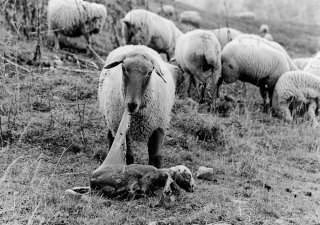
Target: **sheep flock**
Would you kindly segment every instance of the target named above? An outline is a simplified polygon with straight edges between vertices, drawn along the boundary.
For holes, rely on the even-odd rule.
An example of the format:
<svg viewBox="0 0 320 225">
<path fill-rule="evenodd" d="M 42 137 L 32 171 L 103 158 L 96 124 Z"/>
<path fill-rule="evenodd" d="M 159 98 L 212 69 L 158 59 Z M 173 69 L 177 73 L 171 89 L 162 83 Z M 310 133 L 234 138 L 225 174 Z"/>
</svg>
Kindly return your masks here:
<svg viewBox="0 0 320 225">
<path fill-rule="evenodd" d="M 271 117 L 276 117 L 278 122 L 287 126 L 292 125 L 296 116 L 294 107 L 304 108 L 312 128 L 319 129 L 317 118 L 320 106 L 320 51 L 316 54 L 294 59 L 288 53 L 286 48 L 277 39 L 276 29 L 266 24 L 258 25 L 256 16 L 251 10 L 234 16 L 247 22 L 254 22 L 257 27 L 255 34 L 228 26 L 205 28 L 201 13 L 194 11 L 178 12 L 173 5 L 164 5 L 154 12 L 147 9 L 129 9 L 118 22 L 122 25 L 115 31 L 120 37 L 120 46 L 112 49 L 105 60 L 100 76 L 97 89 L 99 110 L 105 124 L 109 148 L 117 141 L 118 130 L 124 114 L 128 113 L 129 120 L 124 140 L 119 146 L 125 150 L 125 165 L 134 165 L 125 169 L 140 167 L 135 165 L 138 152 L 137 143 L 142 143 L 147 146 L 148 167 L 169 179 L 174 171 L 163 169 L 162 150 L 169 129 L 176 100 L 184 99 L 204 108 L 204 112 L 218 117 L 217 109 L 223 99 L 230 97 L 235 105 L 238 101 L 222 92 L 223 88 L 231 89 L 235 87 L 232 83 L 241 82 L 252 84 L 259 89 L 261 97 L 259 104 L 263 113 Z M 100 35 L 105 26 L 113 26 L 108 23 L 109 10 L 107 5 L 81 0 L 48 0 L 47 19 L 49 31 L 54 41 L 53 51 L 60 52 L 61 35 L 70 38 L 83 36 L 86 41 L 86 46 L 91 49 L 94 45 L 92 35 Z M 94 172 L 91 176 L 95 188 L 105 188 L 106 178 L 106 171 L 99 170 L 99 174 Z M 180 165 L 176 170 L 188 175 L 187 182 L 193 192 L 194 180 L 189 169 Z M 148 173 L 144 171 L 143 176 L 138 173 L 133 175 L 135 182 L 141 178 L 148 179 Z M 189 31 L 181 30 L 187 23 Z M 97 184 L 98 175 L 100 180 Z"/>
</svg>

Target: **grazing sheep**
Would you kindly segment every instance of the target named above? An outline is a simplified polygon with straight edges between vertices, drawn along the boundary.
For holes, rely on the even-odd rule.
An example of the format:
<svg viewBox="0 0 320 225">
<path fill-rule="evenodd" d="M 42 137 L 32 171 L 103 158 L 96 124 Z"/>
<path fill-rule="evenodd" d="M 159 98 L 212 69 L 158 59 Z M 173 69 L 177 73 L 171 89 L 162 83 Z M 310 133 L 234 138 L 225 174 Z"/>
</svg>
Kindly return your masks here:
<svg viewBox="0 0 320 225">
<path fill-rule="evenodd" d="M 201 24 L 202 19 L 200 15 L 197 11 L 185 11 L 181 13 L 179 17 L 179 22 L 182 23 L 193 26 L 193 27 L 198 28 L 200 27 L 200 22 Z"/>
<path fill-rule="evenodd" d="M 285 72 L 289 71 L 290 69 L 286 56 L 280 51 L 276 50 L 264 43 L 249 39 L 244 39 L 242 40 L 234 40 L 226 45 L 221 54 L 222 69 L 221 76 L 226 83 L 232 83 L 238 80 L 250 83 L 259 87 L 263 100 L 264 106 L 267 106 L 267 95 L 269 96 L 270 104 L 271 105 L 273 91 L 276 83 L 280 76 Z"/>
<path fill-rule="evenodd" d="M 315 56 L 310 60 L 310 61 L 305 67 L 303 71 L 304 71 L 314 74 L 318 76 L 320 76 L 320 52 Z"/>
<path fill-rule="evenodd" d="M 254 12 L 249 11 L 245 11 L 245 12 L 238 13 L 236 16 L 242 19 L 249 20 L 255 20 L 256 16 Z"/>
<path fill-rule="evenodd" d="M 48 22 L 49 30 L 53 31 L 55 39 L 55 49 L 59 49 L 59 35 L 61 34 L 70 37 L 78 37 L 83 35 L 87 41 L 89 46 L 91 47 L 91 40 L 90 35 L 95 34 L 100 32 L 105 22 L 107 14 L 107 11 L 104 5 L 95 3 L 92 3 L 80 0 L 49 0 L 48 7 Z"/>
<path fill-rule="evenodd" d="M 191 82 L 195 85 L 200 96 L 200 102 L 204 101 L 205 96 L 205 92 L 207 80 L 211 77 L 212 81 L 212 99 L 214 104 L 216 98 L 217 88 L 216 90 L 218 79 L 220 78 L 221 68 L 221 47 L 216 37 L 212 32 L 204 30 L 195 30 L 188 32 L 180 37 L 177 42 L 175 52 L 175 59 L 180 67 L 185 73 L 185 80 L 188 87 L 187 90 L 189 98 L 190 94 Z M 204 86 L 201 95 L 198 88 L 199 82 L 203 82 Z"/>
<path fill-rule="evenodd" d="M 173 22 L 154 13 L 143 9 L 136 9 L 127 13 L 126 15 L 122 20 L 122 33 L 124 40 L 124 44 L 142 44 L 147 46 L 155 50 L 159 53 L 165 53 L 168 61 L 173 54 L 176 41 L 179 36 L 183 34 L 175 25 Z"/>
<path fill-rule="evenodd" d="M 216 36 L 220 43 L 222 49 L 228 42 L 229 42 L 233 40 L 236 37 L 244 33 L 242 33 L 242 32 L 232 28 L 226 27 L 222 28 L 212 30 L 212 31 Z"/>
<path fill-rule="evenodd" d="M 272 48 L 281 52 L 286 56 L 291 71 L 298 70 L 298 68 L 293 61 L 283 46 L 276 42 L 264 39 L 257 35 L 251 34 L 241 34 L 243 35 L 239 35 L 233 39 L 238 40 L 242 40 L 247 39 L 256 40 L 258 43 L 261 42 L 267 45 Z"/>
<path fill-rule="evenodd" d="M 126 159 L 127 164 L 133 164 L 133 160 L 132 143 L 136 141 L 144 141 L 148 140 L 149 164 L 159 168 L 161 165 L 161 149 L 170 118 L 170 114 L 174 101 L 175 85 L 171 73 L 159 55 L 153 50 L 145 46 L 135 45 L 126 45 L 113 50 L 109 55 L 106 61 L 106 64 L 100 76 L 98 96 L 100 108 L 105 117 L 108 133 L 109 145 L 111 145 L 115 136 L 117 130 L 123 113 L 126 108 L 131 115 L 130 125 L 126 135 L 127 150 Z"/>
<path fill-rule="evenodd" d="M 293 118 L 289 108 L 292 103 L 304 104 L 307 105 L 309 115 L 312 121 L 312 126 L 315 127 L 319 125 L 316 119 L 315 115 L 315 111 L 319 108 L 320 104 L 320 78 L 313 74 L 303 71 L 291 71 L 287 72 L 280 77 L 275 87 L 273 98 L 273 109 L 279 116 L 283 118 L 288 122 L 292 122 Z"/>
<path fill-rule="evenodd" d="M 304 70 L 304 69 L 309 62 L 313 59 L 312 57 L 309 57 L 305 58 L 297 58 L 293 59 L 293 61 L 297 67 L 298 69 L 303 70 Z"/>
<path fill-rule="evenodd" d="M 170 5 L 165 5 L 161 6 L 159 9 L 158 7 L 157 14 L 163 16 L 164 16 L 168 18 L 172 18 L 175 14 L 175 10 L 174 6 Z"/>
<path fill-rule="evenodd" d="M 265 24 L 262 24 L 260 27 L 259 31 L 262 33 L 264 39 L 266 39 L 270 41 L 273 41 L 273 37 L 270 33 L 269 26 Z"/>
</svg>

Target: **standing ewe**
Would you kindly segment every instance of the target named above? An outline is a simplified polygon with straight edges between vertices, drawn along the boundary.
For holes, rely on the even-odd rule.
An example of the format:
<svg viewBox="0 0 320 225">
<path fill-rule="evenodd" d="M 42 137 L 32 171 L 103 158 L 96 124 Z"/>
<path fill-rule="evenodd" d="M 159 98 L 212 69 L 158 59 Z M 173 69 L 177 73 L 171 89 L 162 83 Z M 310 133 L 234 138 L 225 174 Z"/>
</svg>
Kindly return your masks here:
<svg viewBox="0 0 320 225">
<path fill-rule="evenodd" d="M 260 27 L 259 31 L 262 33 L 263 37 L 264 38 L 270 41 L 273 41 L 273 37 L 269 32 L 269 26 L 265 24 L 262 24 Z"/>
<path fill-rule="evenodd" d="M 221 47 L 216 37 L 212 32 L 204 30 L 194 30 L 189 32 L 188 32 L 180 37 L 177 42 L 175 52 L 175 59 L 179 65 L 185 73 L 185 80 L 188 87 L 187 90 L 189 97 L 190 95 L 191 82 L 194 84 L 200 96 L 200 102 L 203 102 L 205 97 L 205 92 L 207 80 L 211 77 L 212 81 L 212 93 L 213 107 L 214 105 L 217 93 L 217 83 L 221 73 Z M 201 95 L 198 88 L 199 82 L 203 82 L 204 86 Z M 209 75 L 206 73 L 208 71 Z"/>
<path fill-rule="evenodd" d="M 91 47 L 91 40 L 90 35 L 95 34 L 100 32 L 104 24 L 106 19 L 107 13 L 105 6 L 101 4 L 92 3 L 80 0 L 49 0 L 48 7 L 48 22 L 49 30 L 52 30 L 54 32 L 55 42 L 55 49 L 59 49 L 59 35 L 61 34 L 70 37 L 78 37 L 83 35 L 87 41 L 89 46 Z"/>
<path fill-rule="evenodd" d="M 196 28 L 199 28 L 201 23 L 202 19 L 200 15 L 197 11 L 185 11 L 181 13 L 179 17 L 179 22 L 182 23 L 190 25 Z"/>
<path fill-rule="evenodd" d="M 165 53 L 168 61 L 173 54 L 175 45 L 177 40 L 179 36 L 183 34 L 175 25 L 173 22 L 154 13 L 143 9 L 136 9 L 127 13 L 125 17 L 122 20 L 122 33 L 124 40 L 124 44 L 140 44 L 145 45 L 155 50 L 159 53 Z"/>
<path fill-rule="evenodd" d="M 223 48 L 227 43 L 231 41 L 236 37 L 244 33 L 242 33 L 242 32 L 232 28 L 226 27 L 224 27 L 222 28 L 212 30 L 212 31 L 216 36 L 220 43 L 222 49 Z"/>
<path fill-rule="evenodd" d="M 303 71 L 304 71 L 314 74 L 318 76 L 320 76 L 320 52 L 315 56 L 310 60 L 310 61 L 305 67 Z"/>
<path fill-rule="evenodd" d="M 131 115 L 131 120 L 126 136 L 127 149 L 126 160 L 127 164 L 132 164 L 134 161 L 132 147 L 132 143 L 136 141 L 143 141 L 148 140 L 149 164 L 159 168 L 161 165 L 161 149 L 170 118 L 170 114 L 174 101 L 175 85 L 171 73 L 159 55 L 153 50 L 145 46 L 133 45 L 127 45 L 113 50 L 109 55 L 106 61 L 106 64 L 100 76 L 98 96 L 100 108 L 105 117 L 108 133 L 109 145 L 111 146 L 119 125 L 123 113 L 126 108 Z"/>
<path fill-rule="evenodd" d="M 271 105 L 273 91 L 276 83 L 280 76 L 285 72 L 289 71 L 290 69 L 286 56 L 281 52 L 270 47 L 262 42 L 248 39 L 242 40 L 234 40 L 226 45 L 222 52 L 221 58 L 222 68 L 221 76 L 226 83 L 232 83 L 238 80 L 250 83 L 259 87 L 263 100 L 264 106 L 266 106 L 267 95 L 269 95 L 270 105 Z"/>
<path fill-rule="evenodd" d="M 315 127 L 319 125 L 316 119 L 315 115 L 315 111 L 319 108 L 320 104 L 320 79 L 318 76 L 302 71 L 292 71 L 284 74 L 280 77 L 275 87 L 273 98 L 273 109 L 278 115 L 283 118 L 288 122 L 292 122 L 293 120 L 289 107 L 292 102 L 307 104 L 308 108 L 308 112 L 310 117 L 312 121 L 312 126 Z"/>
<path fill-rule="evenodd" d="M 260 36 L 252 34 L 241 34 L 243 35 L 239 35 L 233 39 L 238 40 L 243 40 L 248 39 L 255 40 L 258 42 L 262 42 L 262 43 L 267 45 L 270 47 L 283 53 L 287 59 L 289 66 L 291 71 L 298 70 L 298 68 L 289 55 L 282 45 L 276 42 L 262 38 Z"/>
</svg>

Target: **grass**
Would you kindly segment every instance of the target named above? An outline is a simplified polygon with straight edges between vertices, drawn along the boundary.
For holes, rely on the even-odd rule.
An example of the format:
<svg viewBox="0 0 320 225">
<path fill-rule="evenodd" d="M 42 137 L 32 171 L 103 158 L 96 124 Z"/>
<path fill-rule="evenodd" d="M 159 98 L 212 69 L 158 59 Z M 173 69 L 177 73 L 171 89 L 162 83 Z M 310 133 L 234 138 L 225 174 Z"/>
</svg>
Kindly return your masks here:
<svg viewBox="0 0 320 225">
<path fill-rule="evenodd" d="M 184 193 L 176 202 L 159 204 L 159 198 L 154 197 L 128 201 L 119 201 L 92 196 L 87 200 L 67 195 L 64 191 L 71 187 L 88 185 L 91 172 L 98 167 L 106 153 L 107 137 L 102 116 L 97 108 L 97 91 L 99 72 L 90 62 L 95 60 L 76 48 L 54 52 L 50 46 L 43 48 L 43 62 L 47 62 L 51 67 L 40 65 L 27 65 L 35 43 L 17 38 L 8 32 L 1 39 L 0 48 L 6 58 L 28 70 L 28 72 L 2 60 L 0 64 L 0 113 L 1 117 L 0 162 L 0 224 L 147 224 L 152 221 L 161 221 L 165 224 L 208 224 L 212 223 L 245 224 L 320 224 L 319 198 L 320 139 L 318 130 L 310 128 L 308 120 L 303 120 L 296 124 L 286 124 L 279 120 L 261 112 L 261 99 L 256 88 L 247 84 L 248 90 L 244 98 L 240 84 L 224 85 L 222 93 L 239 98 L 239 103 L 229 103 L 222 101 L 222 112 L 216 115 L 210 115 L 201 111 L 201 107 L 189 100 L 176 99 L 170 126 L 163 150 L 164 166 L 168 167 L 180 164 L 188 166 L 194 174 L 200 166 L 214 167 L 214 179 L 210 181 L 196 179 L 196 191 L 192 193 Z M 305 40 L 301 36 L 307 27 L 299 29 L 290 24 L 280 25 L 272 24 L 276 36 L 284 42 L 291 55 L 303 55 L 312 54 L 312 44 L 308 43 L 309 38 L 313 40 L 320 33 L 307 32 Z M 103 43 L 108 34 L 104 32 L 102 36 L 95 36 L 94 47 L 104 58 L 113 47 L 109 42 Z M 236 28 L 257 31 L 258 22 L 237 21 L 230 18 L 231 25 Z M 141 146 L 141 150 L 135 153 L 139 163 L 147 164 L 147 152 L 145 146 Z M 220 18 L 204 13 L 204 27 L 216 26 L 207 21 L 224 21 Z M 83 39 L 69 40 L 84 50 L 85 43 Z M 149 8 L 155 7 L 156 3 L 150 2 Z M 187 6 L 177 5 L 179 11 Z M 299 45 L 295 42 L 299 38 Z"/>
</svg>

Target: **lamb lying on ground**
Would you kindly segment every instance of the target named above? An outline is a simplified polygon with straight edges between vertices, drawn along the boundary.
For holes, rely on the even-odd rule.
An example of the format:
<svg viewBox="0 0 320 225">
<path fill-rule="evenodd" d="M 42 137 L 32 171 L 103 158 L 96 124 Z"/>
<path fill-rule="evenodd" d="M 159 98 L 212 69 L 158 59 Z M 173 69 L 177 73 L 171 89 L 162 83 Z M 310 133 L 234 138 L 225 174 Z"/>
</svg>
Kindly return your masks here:
<svg viewBox="0 0 320 225">
<path fill-rule="evenodd" d="M 99 33 L 102 29 L 106 19 L 107 15 L 107 11 L 104 5 L 95 3 L 92 3 L 80 0 L 50 0 L 48 4 L 48 22 L 49 30 L 53 31 L 55 39 L 55 49 L 59 49 L 59 35 L 61 34 L 70 37 L 78 37 L 82 35 L 84 36 L 88 43 L 89 47 L 91 47 L 91 40 L 90 35 Z"/>
<path fill-rule="evenodd" d="M 273 109 L 278 116 L 285 119 L 288 122 L 292 122 L 293 118 L 289 108 L 291 104 L 295 103 L 295 105 L 299 105 L 304 104 L 308 107 L 308 112 L 312 122 L 312 127 L 317 127 L 319 124 L 316 119 L 316 110 L 318 110 L 320 105 L 320 77 L 310 73 L 302 71 L 292 71 L 283 74 L 279 79 L 275 87 L 272 103 Z"/>
</svg>

